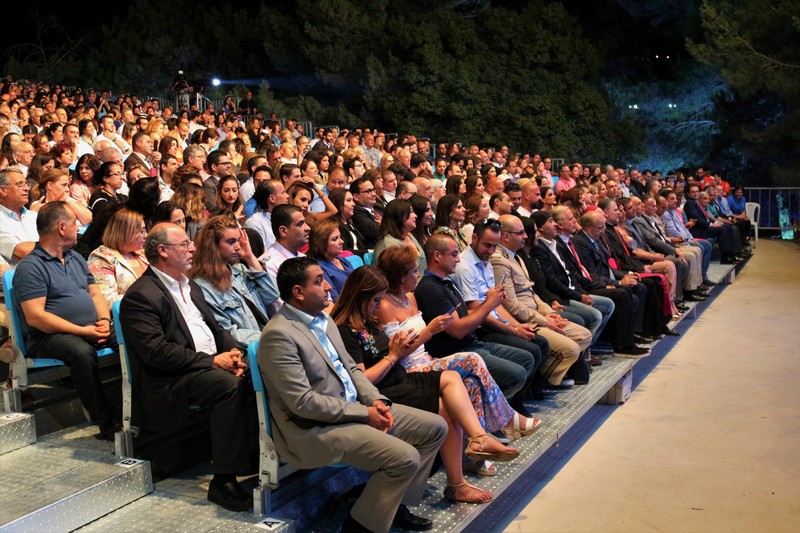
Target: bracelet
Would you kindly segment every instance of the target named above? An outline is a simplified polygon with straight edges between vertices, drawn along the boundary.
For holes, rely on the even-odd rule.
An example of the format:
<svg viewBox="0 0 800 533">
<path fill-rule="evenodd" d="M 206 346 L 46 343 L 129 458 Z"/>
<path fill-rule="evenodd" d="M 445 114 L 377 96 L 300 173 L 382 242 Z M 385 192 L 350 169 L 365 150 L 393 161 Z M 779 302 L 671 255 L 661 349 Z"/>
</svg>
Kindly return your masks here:
<svg viewBox="0 0 800 533">
<path fill-rule="evenodd" d="M 102 318 L 98 318 L 97 321 L 106 321 L 110 323 L 113 321 L 108 317 L 100 317 Z"/>
<path fill-rule="evenodd" d="M 394 367 L 395 365 L 395 363 L 387 356 L 386 355 L 383 359 L 388 361 L 390 363 L 391 367 Z"/>
</svg>

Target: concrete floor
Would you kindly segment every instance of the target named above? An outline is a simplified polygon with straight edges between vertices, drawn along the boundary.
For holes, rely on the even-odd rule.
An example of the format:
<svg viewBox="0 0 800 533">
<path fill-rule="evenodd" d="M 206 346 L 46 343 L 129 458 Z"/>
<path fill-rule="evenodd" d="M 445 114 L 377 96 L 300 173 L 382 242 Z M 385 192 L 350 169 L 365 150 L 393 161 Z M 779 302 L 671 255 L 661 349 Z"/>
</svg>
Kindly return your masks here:
<svg viewBox="0 0 800 533">
<path fill-rule="evenodd" d="M 627 404 L 618 408 L 505 530 L 511 532 L 800 532 L 800 312 L 800 248 L 792 242 L 760 240 L 753 258 L 733 283 L 708 308 L 660 364 L 634 392 Z"/>
</svg>

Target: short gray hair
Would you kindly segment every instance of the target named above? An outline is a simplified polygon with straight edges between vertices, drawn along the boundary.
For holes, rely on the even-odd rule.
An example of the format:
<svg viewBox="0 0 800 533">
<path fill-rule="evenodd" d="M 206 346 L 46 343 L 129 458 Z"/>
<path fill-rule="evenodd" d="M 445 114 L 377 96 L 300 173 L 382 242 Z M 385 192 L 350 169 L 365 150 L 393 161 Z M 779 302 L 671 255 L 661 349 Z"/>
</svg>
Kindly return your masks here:
<svg viewBox="0 0 800 533">
<path fill-rule="evenodd" d="M 156 224 L 147 235 L 144 248 L 144 252 L 147 259 L 151 264 L 159 260 L 158 247 L 163 244 L 167 244 L 167 237 L 170 224 Z"/>
<path fill-rule="evenodd" d="M 24 174 L 20 167 L 16 166 L 10 166 L 6 168 L 1 170 L 0 171 L 0 187 L 7 187 L 9 183 L 9 174 L 16 173 L 20 174 L 24 176 Z"/>
</svg>

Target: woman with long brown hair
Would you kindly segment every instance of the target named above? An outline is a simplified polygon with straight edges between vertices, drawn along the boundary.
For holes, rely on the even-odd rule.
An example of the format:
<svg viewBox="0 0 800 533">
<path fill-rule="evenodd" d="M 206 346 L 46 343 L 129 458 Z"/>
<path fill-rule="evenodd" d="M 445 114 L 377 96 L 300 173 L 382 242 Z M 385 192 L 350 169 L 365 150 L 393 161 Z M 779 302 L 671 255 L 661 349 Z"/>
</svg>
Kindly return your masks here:
<svg viewBox="0 0 800 533">
<path fill-rule="evenodd" d="M 206 301 L 219 324 L 241 343 L 248 344 L 259 339 L 261 331 L 268 320 L 268 311 L 278 298 L 277 287 L 273 278 L 268 274 L 252 252 L 246 232 L 230 216 L 220 215 L 209 219 L 196 236 L 193 263 L 188 275 L 201 287 Z"/>
</svg>

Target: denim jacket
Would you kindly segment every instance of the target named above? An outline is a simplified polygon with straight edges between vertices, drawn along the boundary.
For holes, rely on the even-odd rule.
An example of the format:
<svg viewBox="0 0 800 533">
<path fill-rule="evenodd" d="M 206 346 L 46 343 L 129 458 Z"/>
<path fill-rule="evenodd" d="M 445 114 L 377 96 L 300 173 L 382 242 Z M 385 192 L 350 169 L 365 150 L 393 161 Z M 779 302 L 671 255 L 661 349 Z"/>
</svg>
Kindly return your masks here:
<svg viewBox="0 0 800 533">
<path fill-rule="evenodd" d="M 230 266 L 232 274 L 232 288 L 222 293 L 211 285 L 206 279 L 199 278 L 193 279 L 202 289 L 204 296 L 220 326 L 229 331 L 234 338 L 241 343 L 248 344 L 259 339 L 261 330 L 255 317 L 243 298 L 247 297 L 264 315 L 268 316 L 267 308 L 278 299 L 278 290 L 275 280 L 268 272 L 252 270 L 240 264 Z"/>
</svg>

